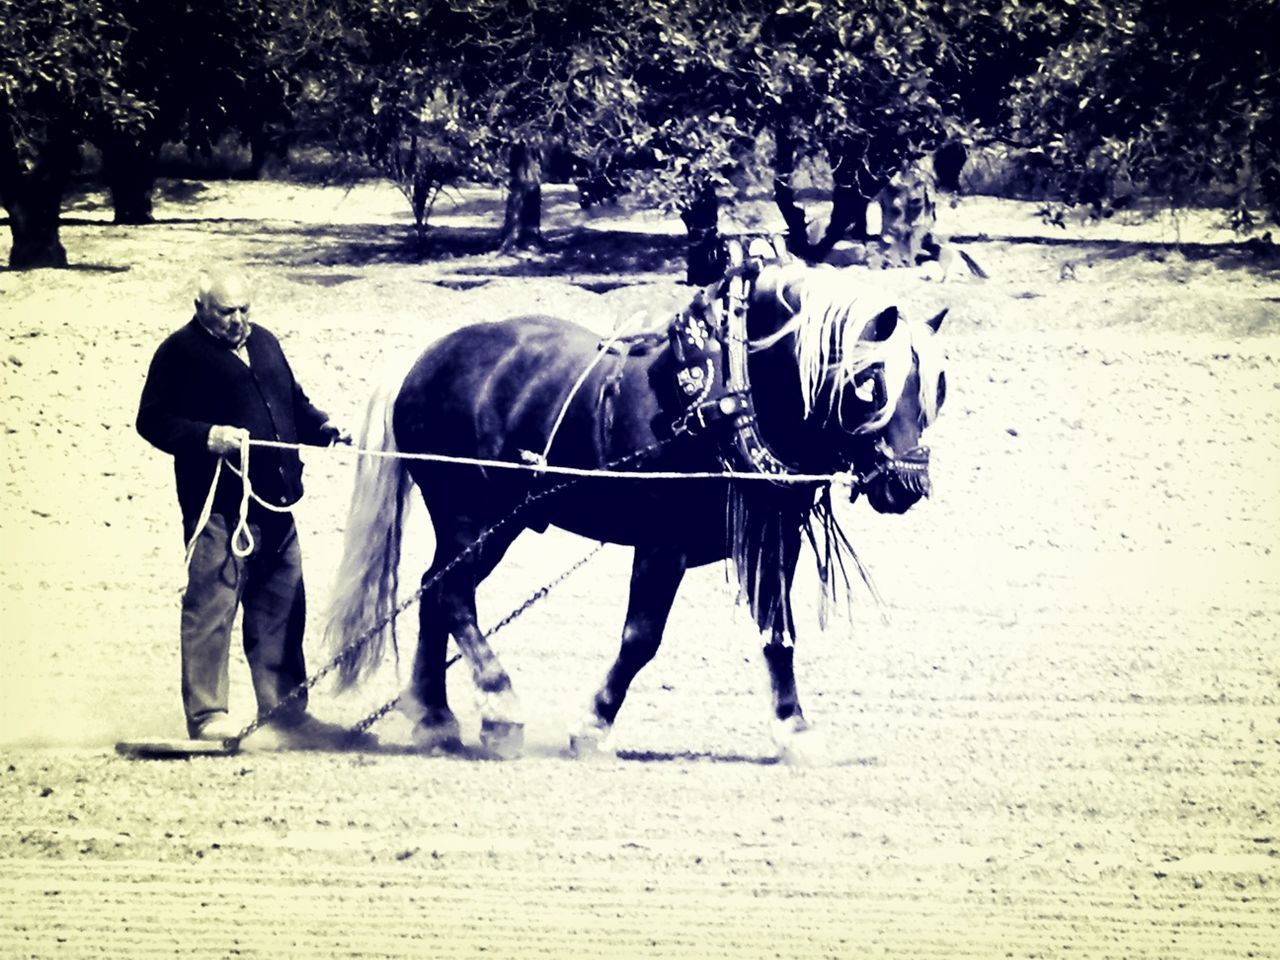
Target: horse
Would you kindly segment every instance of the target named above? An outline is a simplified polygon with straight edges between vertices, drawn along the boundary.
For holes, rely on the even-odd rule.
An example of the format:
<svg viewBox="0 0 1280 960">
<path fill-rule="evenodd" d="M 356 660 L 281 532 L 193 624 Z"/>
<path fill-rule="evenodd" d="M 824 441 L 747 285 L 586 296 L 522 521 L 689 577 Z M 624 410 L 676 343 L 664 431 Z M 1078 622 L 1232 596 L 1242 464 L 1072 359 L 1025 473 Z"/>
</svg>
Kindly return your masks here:
<svg viewBox="0 0 1280 960">
<path fill-rule="evenodd" d="M 482 748 L 501 757 L 520 753 L 524 724 L 509 676 L 477 623 L 476 591 L 520 533 L 555 526 L 593 540 L 634 548 L 627 610 L 618 654 L 568 741 L 574 755 L 602 752 L 633 678 L 656 655 L 681 579 L 689 568 L 728 560 L 760 632 L 772 689 L 773 737 L 779 756 L 796 756 L 812 728 L 801 707 L 793 668 L 796 632 L 789 593 L 804 541 L 811 543 L 823 582 L 833 591 L 842 576 L 847 591 L 850 544 L 832 513 L 830 475 L 849 472 L 852 500 L 862 495 L 879 514 L 903 513 L 930 491 L 927 450 L 920 438 L 945 401 L 943 354 L 935 335 L 947 310 L 927 320 L 910 318 L 861 271 L 810 265 L 773 254 L 738 257 L 723 279 L 699 290 L 667 330 L 607 341 L 569 320 L 538 314 L 466 325 L 428 345 L 407 372 L 372 397 L 363 429 L 350 515 L 326 633 L 335 649 L 346 645 L 337 686 L 348 688 L 382 660 L 394 622 L 403 510 L 415 486 L 428 507 L 436 535 L 435 555 L 424 576 L 410 689 L 422 712 L 413 737 L 426 752 L 465 749 L 446 692 L 447 642 L 452 635 L 480 694 Z"/>
</svg>

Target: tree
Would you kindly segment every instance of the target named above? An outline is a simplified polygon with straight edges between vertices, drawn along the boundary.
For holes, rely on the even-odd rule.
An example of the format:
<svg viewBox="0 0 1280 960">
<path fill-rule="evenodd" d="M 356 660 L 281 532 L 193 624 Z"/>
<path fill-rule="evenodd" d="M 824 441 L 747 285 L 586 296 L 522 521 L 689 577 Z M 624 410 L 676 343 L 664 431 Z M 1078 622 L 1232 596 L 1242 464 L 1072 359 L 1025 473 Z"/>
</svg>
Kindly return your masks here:
<svg viewBox="0 0 1280 960">
<path fill-rule="evenodd" d="M 597 4 L 582 0 L 367 0 L 343 5 L 344 35 L 316 79 L 317 96 L 308 105 L 313 118 L 332 111 L 341 144 L 399 182 L 408 196 L 430 196 L 448 176 L 463 176 L 507 185 L 507 204 L 499 242 L 507 251 L 541 243 L 541 169 L 544 146 L 553 139 L 588 157 L 598 152 L 594 135 L 606 125 L 615 92 L 627 87 L 612 71 L 614 45 L 625 40 L 617 19 L 627 0 Z"/>
<path fill-rule="evenodd" d="M 1280 10 L 1273 0 L 1226 0 L 1218 4 L 1186 4 L 1169 0 L 1130 0 L 1091 8 L 1081 30 L 1040 58 L 1037 70 L 1016 83 L 1011 103 L 1012 134 L 1032 147 L 1040 179 L 1070 201 L 1089 203 L 1102 213 L 1115 197 L 1131 194 L 1163 197 L 1172 204 L 1198 201 L 1213 190 L 1223 190 L 1236 207 L 1238 222 L 1246 222 L 1250 205 L 1261 205 L 1280 218 L 1280 71 L 1274 37 L 1280 34 Z"/>
<path fill-rule="evenodd" d="M 142 126 L 124 132 L 104 118 L 94 136 L 104 156 L 104 176 L 112 196 L 116 223 L 145 223 L 151 220 L 151 198 L 160 148 L 167 142 L 184 143 L 190 152 L 206 152 L 228 132 L 237 131 L 251 144 L 253 172 L 260 172 L 271 144 L 285 138 L 300 89 L 299 75 L 338 28 L 326 0 L 171 0 L 162 4 L 150 0 L 119 0 L 116 7 L 128 25 L 121 82 L 151 106 Z"/>
<path fill-rule="evenodd" d="M 424 241 L 433 204 L 443 186 L 466 173 L 488 181 L 495 176 L 484 147 L 492 138 L 476 105 L 468 100 L 460 84 L 459 65 L 445 54 L 462 30 L 466 12 L 447 3 L 430 4 L 397 0 L 330 0 L 331 19 L 341 25 L 330 43 L 321 47 L 302 84 L 298 115 L 302 136 L 331 145 L 392 180 L 404 194 L 413 212 L 418 240 Z"/>
<path fill-rule="evenodd" d="M 149 115 L 149 106 L 124 87 L 121 81 L 127 27 L 116 11 L 98 0 L 0 0 L 0 201 L 9 212 L 12 241 L 9 264 L 14 269 L 67 266 L 67 256 L 59 236 L 59 216 L 62 197 L 79 160 L 79 146 L 86 135 L 104 120 L 114 131 L 136 131 Z"/>
<path fill-rule="evenodd" d="M 843 237 L 866 238 L 866 206 L 891 179 L 931 152 L 945 137 L 946 108 L 934 76 L 952 55 L 936 4 L 923 1 L 875 0 L 862 4 L 784 3 L 766 22 L 765 49 L 781 51 L 781 55 L 759 57 L 761 92 L 771 106 L 769 122 L 776 144 L 775 199 L 787 225 L 790 249 L 811 259 L 820 259 Z M 798 160 L 826 159 L 832 174 L 832 213 L 819 236 L 809 236 L 808 216 L 796 201 L 791 181 Z"/>
<path fill-rule="evenodd" d="M 690 283 L 715 273 L 712 249 L 720 245 L 715 226 L 719 204 L 753 181 L 762 141 L 773 141 L 774 191 L 794 252 L 817 259 L 846 234 L 866 235 L 865 205 L 890 178 L 936 146 L 943 138 L 945 113 L 932 75 L 951 53 L 936 19 L 937 5 L 923 0 L 873 0 L 863 3 L 819 3 L 812 0 L 679 0 L 673 3 L 650 0 L 630 32 L 636 49 L 630 66 L 644 97 L 629 148 L 646 162 L 631 174 L 632 185 L 649 201 L 680 212 L 690 233 Z M 810 239 L 811 219 L 798 201 L 792 180 L 800 164 L 827 162 L 833 175 L 833 214 L 817 241 Z"/>
</svg>

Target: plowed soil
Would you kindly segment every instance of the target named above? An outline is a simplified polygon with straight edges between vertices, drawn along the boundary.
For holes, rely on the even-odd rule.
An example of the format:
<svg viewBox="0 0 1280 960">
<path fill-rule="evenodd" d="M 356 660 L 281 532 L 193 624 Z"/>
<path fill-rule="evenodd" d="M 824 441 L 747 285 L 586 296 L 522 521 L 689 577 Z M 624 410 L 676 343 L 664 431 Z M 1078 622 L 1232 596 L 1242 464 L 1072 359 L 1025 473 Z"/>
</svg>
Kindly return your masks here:
<svg viewBox="0 0 1280 960">
<path fill-rule="evenodd" d="M 695 571 L 683 586 L 660 656 L 639 676 L 614 732 L 618 757 L 585 763 L 562 754 L 566 736 L 615 652 L 630 556 L 611 546 L 494 639 L 528 714 L 526 755 L 511 762 L 421 756 L 410 749 L 408 721 L 394 712 L 374 728 L 383 745 L 363 752 L 245 752 L 229 757 L 142 761 L 116 756 L 115 741 L 179 736 L 177 617 L 182 545 L 169 461 L 132 431 L 138 391 L 155 345 L 190 315 L 191 282 L 200 264 L 226 259 L 245 264 L 256 278 L 255 320 L 275 330 L 309 394 L 351 425 L 380 374 L 458 324 L 523 312 L 554 311 L 607 331 L 681 306 L 678 230 L 661 220 L 580 215 L 568 195 L 550 191 L 547 220 L 559 264 L 465 252 L 467 238 L 492 228 L 499 198 L 468 190 L 441 201 L 436 255 L 419 263 L 403 256 L 404 202 L 387 188 L 169 183 L 153 227 L 114 227 L 102 197 L 84 197 L 62 233 L 77 269 L 0 275 L 0 389 L 5 466 L 0 565 L 0 956 L 513 957 L 1278 957 L 1280 952 L 1280 278 L 1275 257 L 1236 245 L 1213 212 L 1072 226 L 1049 236 L 1029 206 L 971 197 L 942 213 L 991 278 L 884 276 L 913 310 L 948 304 L 949 398 L 933 434 L 935 496 L 902 517 L 877 516 L 861 501 L 840 513 L 886 604 L 881 611 L 861 587 L 820 631 L 811 570 L 798 583 L 800 694 L 827 747 L 807 767 L 777 763 L 768 735 L 768 688 L 755 633 L 718 568 Z M 312 598 L 311 664 L 322 665 L 321 622 L 351 494 L 349 452 L 307 453 L 308 497 L 297 511 Z M 523 537 L 481 593 L 482 620 L 490 625 L 593 546 L 553 530 Z M 317 716 L 353 724 L 401 687 L 390 660 L 370 684 L 340 697 L 323 681 L 311 698 Z M 431 548 L 426 511 L 413 518 L 404 578 L 411 584 Z M 470 741 L 478 721 L 466 676 L 454 669 L 452 693 Z M 246 721 L 254 709 L 242 660 L 233 669 L 233 713 Z"/>
</svg>

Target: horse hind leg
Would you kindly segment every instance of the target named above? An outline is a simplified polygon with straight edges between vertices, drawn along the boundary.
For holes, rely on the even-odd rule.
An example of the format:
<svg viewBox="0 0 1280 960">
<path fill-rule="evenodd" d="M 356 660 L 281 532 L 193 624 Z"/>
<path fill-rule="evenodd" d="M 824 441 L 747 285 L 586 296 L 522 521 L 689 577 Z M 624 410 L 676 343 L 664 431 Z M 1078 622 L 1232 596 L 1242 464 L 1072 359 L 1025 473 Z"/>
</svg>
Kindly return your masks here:
<svg viewBox="0 0 1280 960">
<path fill-rule="evenodd" d="M 687 556 L 674 548 L 637 547 L 633 564 L 628 607 L 619 653 L 581 722 L 570 734 L 570 751 L 576 756 L 589 756 L 603 751 L 606 740 L 634 677 L 656 654 L 677 591 L 687 566 Z"/>
<path fill-rule="evenodd" d="M 442 613 L 440 587 L 435 585 L 425 588 L 419 608 L 419 643 L 414 662 L 410 693 L 417 702 L 418 721 L 412 734 L 416 747 L 429 752 L 439 751 L 449 753 L 461 752 L 462 744 L 459 723 L 448 703 L 447 690 L 447 653 L 449 630 Z M 424 587 L 433 578 L 438 567 L 434 564 L 423 576 Z"/>
<path fill-rule="evenodd" d="M 447 636 L 451 633 L 470 669 L 481 704 L 481 746 L 497 757 L 517 756 L 523 745 L 523 717 L 509 676 L 479 627 L 476 605 L 476 587 L 492 572 L 520 530 L 492 533 L 472 555 L 453 568 L 424 598 L 418 660 L 414 666 L 417 691 L 428 711 L 424 718 L 424 734 L 456 735 L 457 722 L 447 704 L 445 677 Z M 449 539 L 455 548 L 447 554 L 452 558 L 477 540 L 472 536 L 456 536 Z M 443 568 L 445 562 L 439 549 L 433 569 Z"/>
</svg>

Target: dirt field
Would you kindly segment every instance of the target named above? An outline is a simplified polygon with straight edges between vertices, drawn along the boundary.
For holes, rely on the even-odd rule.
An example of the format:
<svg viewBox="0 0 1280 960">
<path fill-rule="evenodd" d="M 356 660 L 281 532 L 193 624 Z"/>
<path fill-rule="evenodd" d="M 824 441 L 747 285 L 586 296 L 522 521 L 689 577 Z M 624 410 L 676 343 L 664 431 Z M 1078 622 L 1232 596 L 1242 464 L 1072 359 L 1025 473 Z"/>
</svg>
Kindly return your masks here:
<svg viewBox="0 0 1280 960">
<path fill-rule="evenodd" d="M 992 279 L 896 280 L 915 309 L 949 303 L 949 401 L 933 433 L 936 495 L 899 519 L 847 506 L 844 521 L 887 602 L 887 625 L 862 591 L 824 633 L 815 625 L 813 577 L 802 577 L 798 674 L 807 713 L 826 733 L 829 757 L 803 769 L 773 763 L 760 644 L 717 568 L 688 577 L 658 659 L 638 678 L 615 730 L 619 759 L 591 764 L 562 757 L 564 735 L 606 669 L 621 625 L 629 556 L 614 546 L 495 639 L 528 712 L 527 757 L 507 764 L 413 755 L 406 721 L 394 714 L 376 728 L 385 746 L 367 753 L 246 753 L 230 758 L 132 762 L 115 756 L 114 742 L 182 733 L 177 677 L 181 536 L 168 459 L 139 440 L 131 425 L 146 365 L 159 339 L 190 316 L 191 280 L 201 263 L 229 257 L 256 274 L 255 320 L 275 330 L 314 400 L 353 424 L 379 371 L 457 324 L 524 311 L 551 310 L 608 330 L 644 309 L 660 313 L 680 304 L 678 232 L 667 222 L 593 219 L 561 275 L 482 255 L 398 263 L 405 204 L 392 190 L 172 183 L 151 228 L 114 228 L 99 196 L 83 200 L 63 234 L 76 270 L 0 275 L 4 511 L 0 518 L 0 956 L 813 957 L 1280 957 L 1280 272 L 1233 246 L 1210 213 L 1047 231 L 1026 206 L 974 197 L 943 214 Z M 299 510 L 316 629 L 336 560 L 350 490 L 348 453 L 308 454 L 308 498 Z M 480 596 L 490 624 L 592 546 L 555 532 L 523 538 Z M 339 698 L 323 683 L 312 698 L 317 715 L 352 723 L 399 689 L 393 663 L 371 685 Z M 492 224 L 496 198 L 470 191 L 441 204 L 440 223 L 457 244 Z M 582 221 L 567 195 L 551 194 L 552 236 Z M 235 665 L 233 711 L 247 720 L 252 708 L 245 667 Z M 469 737 L 478 718 L 458 671 L 452 689 Z M 409 565 L 420 564 L 431 543 L 425 516 L 418 516 Z M 607 231 L 643 228 L 643 243 Z"/>
</svg>

